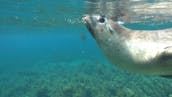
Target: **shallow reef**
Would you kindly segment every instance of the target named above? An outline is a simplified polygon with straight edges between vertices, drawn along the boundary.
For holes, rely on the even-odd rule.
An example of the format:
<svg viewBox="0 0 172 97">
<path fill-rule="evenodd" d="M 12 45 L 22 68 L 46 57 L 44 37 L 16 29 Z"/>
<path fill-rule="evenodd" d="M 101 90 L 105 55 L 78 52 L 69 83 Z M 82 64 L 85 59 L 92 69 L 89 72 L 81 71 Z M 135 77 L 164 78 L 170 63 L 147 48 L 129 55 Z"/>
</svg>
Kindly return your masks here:
<svg viewBox="0 0 172 97">
<path fill-rule="evenodd" d="M 119 69 L 113 65 L 105 61 L 105 62 L 100 61 L 96 60 L 82 59 L 75 60 L 66 62 L 65 61 L 61 62 L 42 62 L 33 66 L 27 70 L 20 70 L 13 72 L 4 72 L 0 73 L 0 97 L 172 97 L 172 79 L 162 78 L 164 77 L 145 75 L 128 73 Z"/>
</svg>

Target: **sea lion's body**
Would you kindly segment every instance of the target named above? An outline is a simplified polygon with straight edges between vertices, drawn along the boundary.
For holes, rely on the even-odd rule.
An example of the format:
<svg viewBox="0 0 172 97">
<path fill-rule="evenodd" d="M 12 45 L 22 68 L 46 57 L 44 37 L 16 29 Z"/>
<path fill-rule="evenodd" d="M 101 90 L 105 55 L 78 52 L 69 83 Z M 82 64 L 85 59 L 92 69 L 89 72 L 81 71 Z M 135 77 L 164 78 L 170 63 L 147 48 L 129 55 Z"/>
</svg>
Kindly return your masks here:
<svg viewBox="0 0 172 97">
<path fill-rule="evenodd" d="M 100 47 L 110 61 L 114 64 L 123 69 L 131 72 L 135 72 L 147 74 L 160 75 L 172 75 L 172 29 L 158 30 L 149 31 L 141 30 L 132 30 L 125 27 L 109 19 L 101 20 L 99 19 L 103 17 L 101 17 L 97 15 L 89 16 L 88 15 L 84 17 L 84 20 L 88 28 Z"/>
</svg>

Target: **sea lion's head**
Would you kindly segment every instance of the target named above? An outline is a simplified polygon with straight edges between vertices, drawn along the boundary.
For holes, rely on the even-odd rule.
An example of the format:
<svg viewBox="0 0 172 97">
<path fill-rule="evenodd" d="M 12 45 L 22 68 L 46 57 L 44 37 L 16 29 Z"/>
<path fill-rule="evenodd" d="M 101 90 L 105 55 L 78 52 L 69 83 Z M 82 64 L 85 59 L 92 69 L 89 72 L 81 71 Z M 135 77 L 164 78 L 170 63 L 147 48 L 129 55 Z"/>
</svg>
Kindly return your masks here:
<svg viewBox="0 0 172 97">
<path fill-rule="evenodd" d="M 119 39 L 119 37 L 123 36 L 119 34 L 122 33 L 124 29 L 118 22 L 114 21 L 111 19 L 101 15 L 84 15 L 83 20 L 83 21 L 87 27 L 89 31 L 94 38 L 98 43 L 100 45 L 109 45 L 109 43 L 114 41 L 115 39 L 115 41 Z"/>
<path fill-rule="evenodd" d="M 108 19 L 104 16 L 100 15 L 85 15 L 83 18 L 83 20 L 84 22 L 91 34 L 94 38 L 94 39 L 98 41 L 98 40 L 102 41 L 100 40 L 108 39 L 113 35 L 114 31 L 114 30 L 111 25 L 113 25 L 112 20 Z"/>
</svg>

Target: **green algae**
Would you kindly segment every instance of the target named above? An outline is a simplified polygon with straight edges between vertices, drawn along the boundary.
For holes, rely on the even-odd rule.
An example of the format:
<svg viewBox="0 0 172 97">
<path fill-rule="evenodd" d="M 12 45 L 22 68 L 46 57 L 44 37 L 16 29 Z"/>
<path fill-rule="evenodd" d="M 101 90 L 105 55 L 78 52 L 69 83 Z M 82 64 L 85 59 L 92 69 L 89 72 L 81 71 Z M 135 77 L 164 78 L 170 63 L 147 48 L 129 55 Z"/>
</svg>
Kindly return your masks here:
<svg viewBox="0 0 172 97">
<path fill-rule="evenodd" d="M 172 80 L 156 76 L 152 76 L 136 74 L 131 74 L 118 69 L 113 65 L 106 62 L 95 61 L 89 60 L 75 60 L 70 62 L 44 62 L 37 64 L 29 70 L 25 71 L 21 71 L 10 73 L 1 73 L 0 80 L 0 86 L 2 86 L 0 90 L 0 97 L 171 97 L 172 91 Z"/>
</svg>

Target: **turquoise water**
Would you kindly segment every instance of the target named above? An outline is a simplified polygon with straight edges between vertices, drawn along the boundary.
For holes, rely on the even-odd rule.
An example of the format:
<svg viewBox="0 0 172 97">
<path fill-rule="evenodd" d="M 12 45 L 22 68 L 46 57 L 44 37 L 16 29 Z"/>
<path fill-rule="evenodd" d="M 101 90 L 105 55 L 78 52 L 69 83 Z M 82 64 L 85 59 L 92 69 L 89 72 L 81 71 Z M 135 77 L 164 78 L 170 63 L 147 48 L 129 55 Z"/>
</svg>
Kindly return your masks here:
<svg viewBox="0 0 172 97">
<path fill-rule="evenodd" d="M 164 77 L 128 73 L 111 64 L 102 53 L 95 41 L 82 23 L 81 19 L 83 14 L 89 13 L 89 6 L 84 4 L 87 1 L 81 0 L 50 0 L 52 1 L 44 0 L 15 0 L 11 1 L 7 0 L 0 0 L 0 97 L 172 97 L 172 79 L 162 78 Z M 163 24 L 140 26 L 140 24 L 126 24 L 126 26 L 135 29 L 157 29 L 168 28 L 172 26 L 171 22 Z M 155 0 L 151 2 L 157 2 Z M 146 0 L 150 2 L 151 0 Z"/>
</svg>

